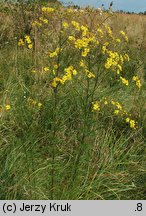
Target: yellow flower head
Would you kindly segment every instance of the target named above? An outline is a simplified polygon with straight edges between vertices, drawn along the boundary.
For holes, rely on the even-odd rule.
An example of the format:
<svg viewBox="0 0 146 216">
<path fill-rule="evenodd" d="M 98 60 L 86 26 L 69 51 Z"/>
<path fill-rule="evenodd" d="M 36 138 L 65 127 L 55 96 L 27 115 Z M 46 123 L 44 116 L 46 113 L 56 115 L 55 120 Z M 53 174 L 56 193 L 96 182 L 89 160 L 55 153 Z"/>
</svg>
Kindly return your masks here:
<svg viewBox="0 0 146 216">
<path fill-rule="evenodd" d="M 118 115 L 120 111 L 121 110 L 115 110 L 114 113 L 116 115 Z"/>
<path fill-rule="evenodd" d="M 51 7 L 42 7 L 42 11 L 44 12 L 48 12 L 49 13 L 54 12 L 55 9 Z"/>
<path fill-rule="evenodd" d="M 136 85 L 139 89 L 141 86 L 141 82 L 139 78 L 137 77 L 139 76 L 133 76 L 132 80 L 136 82 Z"/>
<path fill-rule="evenodd" d="M 105 100 L 104 103 L 106 106 L 108 103 L 108 101 Z"/>
<path fill-rule="evenodd" d="M 130 120 L 129 123 L 130 123 L 130 127 L 134 129 L 136 129 L 136 122 L 134 120 Z"/>
<path fill-rule="evenodd" d="M 124 78 L 120 76 L 120 78 L 123 84 L 125 84 L 127 87 L 129 85 L 129 81 Z"/>
<path fill-rule="evenodd" d="M 70 25 L 66 22 L 62 22 L 64 23 L 62 24 L 64 28 L 68 28 L 69 26 Z"/>
<path fill-rule="evenodd" d="M 68 39 L 70 41 L 75 41 L 75 37 L 73 36 L 69 36 Z"/>
<path fill-rule="evenodd" d="M 46 72 L 49 71 L 49 67 L 44 67 L 44 71 Z"/>
<path fill-rule="evenodd" d="M 26 35 L 25 38 L 25 42 L 26 40 L 27 44 L 31 44 L 31 40 L 29 35 Z"/>
<path fill-rule="evenodd" d="M 32 44 L 28 44 L 28 48 L 31 49 L 32 49 L 33 45 L 32 47 Z"/>
<path fill-rule="evenodd" d="M 86 67 L 85 61 L 83 60 L 81 60 L 80 63 L 80 67 Z"/>
<path fill-rule="evenodd" d="M 130 118 L 128 116 L 126 119 L 126 123 L 129 123 L 130 122 Z"/>
<path fill-rule="evenodd" d="M 82 52 L 82 56 L 85 57 L 87 56 L 90 51 L 90 49 L 88 48 L 84 48 L 84 50 Z"/>
<path fill-rule="evenodd" d="M 121 40 L 118 38 L 117 38 L 114 40 L 118 43 L 121 43 Z"/>
<path fill-rule="evenodd" d="M 92 111 L 99 111 L 100 109 L 100 104 L 97 100 L 96 102 L 92 102 Z"/>
<path fill-rule="evenodd" d="M 75 30 L 80 31 L 80 26 L 78 22 L 74 21 L 71 22 L 75 29 Z"/>
<path fill-rule="evenodd" d="M 38 105 L 39 109 L 40 108 L 42 107 L 42 103 L 39 102 Z"/>
<path fill-rule="evenodd" d="M 57 56 L 61 50 L 60 48 L 55 48 L 57 49 L 53 52 L 49 52 L 49 57 L 52 58 Z"/>
<path fill-rule="evenodd" d="M 9 105 L 5 105 L 5 109 L 8 110 L 12 109 L 11 108 L 11 106 Z"/>
<path fill-rule="evenodd" d="M 21 38 L 18 42 L 18 46 L 24 46 L 24 42 Z"/>
<path fill-rule="evenodd" d="M 30 72 L 35 73 L 36 73 L 36 70 L 34 69 Z"/>
</svg>

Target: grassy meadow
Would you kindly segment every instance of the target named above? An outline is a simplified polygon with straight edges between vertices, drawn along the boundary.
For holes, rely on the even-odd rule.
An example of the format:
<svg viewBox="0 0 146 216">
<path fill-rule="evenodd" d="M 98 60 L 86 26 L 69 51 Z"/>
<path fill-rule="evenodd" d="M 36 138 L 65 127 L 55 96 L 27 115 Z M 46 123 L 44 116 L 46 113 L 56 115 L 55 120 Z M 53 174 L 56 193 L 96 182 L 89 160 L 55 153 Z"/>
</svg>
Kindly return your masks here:
<svg viewBox="0 0 146 216">
<path fill-rule="evenodd" d="M 133 14 L 133 15 L 104 12 L 102 17 L 96 9 L 90 8 L 76 10 L 63 7 L 59 4 L 40 5 L 36 4 L 23 4 L 1 3 L 0 16 L 0 199 L 42 199 L 46 200 L 50 199 L 105 200 L 130 200 L 146 198 L 146 16 Z"/>
</svg>

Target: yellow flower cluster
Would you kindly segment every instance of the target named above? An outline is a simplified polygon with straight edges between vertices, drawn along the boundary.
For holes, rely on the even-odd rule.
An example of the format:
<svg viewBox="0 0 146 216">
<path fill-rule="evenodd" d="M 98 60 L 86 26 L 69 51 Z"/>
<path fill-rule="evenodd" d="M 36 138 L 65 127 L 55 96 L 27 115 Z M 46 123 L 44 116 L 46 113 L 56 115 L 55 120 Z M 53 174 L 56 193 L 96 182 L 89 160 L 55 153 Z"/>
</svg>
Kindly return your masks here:
<svg viewBox="0 0 146 216">
<path fill-rule="evenodd" d="M 69 36 L 68 39 L 70 41 L 75 41 L 76 40 L 74 36 Z"/>
<path fill-rule="evenodd" d="M 128 117 L 125 119 L 126 123 L 129 123 L 130 128 L 134 129 L 138 128 L 136 125 L 136 121 L 132 119 L 131 119 Z"/>
<path fill-rule="evenodd" d="M 49 53 L 48 53 L 50 58 L 54 58 L 54 57 L 58 56 L 58 55 L 61 51 L 63 49 L 57 48 L 56 48 L 54 52 L 49 51 Z"/>
<path fill-rule="evenodd" d="M 25 38 L 25 42 L 26 42 L 29 49 L 32 49 L 32 42 L 30 38 L 30 36 L 26 35 Z"/>
<path fill-rule="evenodd" d="M 103 46 L 104 48 L 104 53 L 105 51 L 108 55 L 108 57 L 104 66 L 105 66 L 106 69 L 110 69 L 111 68 L 112 70 L 117 72 L 118 75 L 122 70 L 122 67 L 124 60 L 123 56 L 118 54 L 118 52 L 110 51 L 107 50 L 105 45 Z"/>
<path fill-rule="evenodd" d="M 78 22 L 74 21 L 71 22 L 75 29 L 75 30 L 80 31 L 80 26 Z"/>
<path fill-rule="evenodd" d="M 141 86 L 141 82 L 139 78 L 137 77 L 139 76 L 133 76 L 132 80 L 135 81 L 137 87 L 140 88 Z"/>
<path fill-rule="evenodd" d="M 128 37 L 124 31 L 120 31 L 120 33 L 124 38 L 127 43 L 128 41 Z"/>
<path fill-rule="evenodd" d="M 39 20 L 43 22 L 44 24 L 48 24 L 48 20 L 43 18 L 44 17 L 40 17 Z"/>
<path fill-rule="evenodd" d="M 102 53 L 105 54 L 105 52 L 108 56 L 106 60 L 105 65 L 104 65 L 106 69 L 110 69 L 115 72 L 119 75 L 122 71 L 123 69 L 123 65 L 125 61 L 129 61 L 130 60 L 128 54 L 122 54 L 124 55 L 117 53 L 119 52 L 108 50 L 107 47 L 109 44 L 107 41 L 106 44 L 105 42 L 102 48 Z M 127 81 L 123 78 L 121 77 L 122 82 L 126 85 L 128 85 L 128 81 Z"/>
<path fill-rule="evenodd" d="M 95 111 L 100 111 L 100 102 L 98 101 L 94 102 L 92 102 L 92 112 Z"/>
<path fill-rule="evenodd" d="M 121 43 L 121 39 L 117 38 L 114 40 L 118 43 Z"/>
<path fill-rule="evenodd" d="M 32 26 L 38 26 L 38 27 L 42 26 L 42 23 L 38 22 L 39 21 L 34 21 L 32 24 Z"/>
<path fill-rule="evenodd" d="M 65 29 L 69 27 L 69 24 L 67 22 L 63 22 L 62 25 Z"/>
<path fill-rule="evenodd" d="M 111 36 L 112 35 L 112 31 L 110 27 L 108 25 L 107 28 L 106 28 L 109 35 Z"/>
<path fill-rule="evenodd" d="M 123 56 L 125 60 L 127 60 L 129 63 L 130 59 L 128 54 L 124 54 Z"/>
<path fill-rule="evenodd" d="M 42 69 L 46 72 L 48 72 L 50 70 L 49 67 L 45 67 Z"/>
<path fill-rule="evenodd" d="M 34 69 L 31 70 L 32 73 L 36 73 L 36 70 Z"/>
<path fill-rule="evenodd" d="M 101 28 L 97 28 L 97 31 L 98 35 L 102 38 L 104 34 Z"/>
<path fill-rule="evenodd" d="M 23 39 L 20 39 L 18 42 L 18 46 L 24 46 L 25 43 L 24 43 Z"/>
<path fill-rule="evenodd" d="M 87 48 L 91 42 L 97 43 L 95 42 L 97 42 L 94 36 L 93 35 L 89 35 L 91 36 L 80 38 L 82 39 L 77 39 L 74 44 L 75 46 L 75 48 L 82 49 L 83 48 Z"/>
<path fill-rule="evenodd" d="M 136 124 L 136 121 L 132 119 L 130 119 L 131 114 L 130 113 L 129 115 L 127 111 L 123 109 L 122 105 L 118 102 L 114 101 L 110 101 L 112 102 L 110 103 L 116 107 L 114 111 L 115 116 L 116 115 L 119 115 L 124 116 L 122 117 L 127 118 L 125 119 L 126 123 L 129 123 L 130 128 L 134 129 L 138 128 Z M 125 115 L 127 117 L 124 117 Z"/>
<path fill-rule="evenodd" d="M 123 84 L 127 86 L 129 85 L 129 81 L 126 79 L 120 76 L 120 78 Z"/>
<path fill-rule="evenodd" d="M 75 48 L 82 49 L 82 48 L 86 48 L 88 46 L 89 42 L 89 40 L 88 39 L 84 37 L 83 39 L 77 39 L 74 44 L 75 44 Z"/>
<path fill-rule="evenodd" d="M 138 128 L 137 124 L 135 120 L 131 119 L 131 114 L 128 114 L 128 113 L 119 102 L 113 100 L 109 101 L 111 100 L 108 101 L 105 97 L 104 99 L 99 100 L 101 101 L 92 102 L 92 111 L 99 111 L 101 108 L 103 103 L 103 105 L 108 105 L 110 108 L 111 104 L 113 108 L 112 107 L 113 111 L 113 114 L 117 116 L 118 115 L 122 117 L 126 123 L 129 123 L 130 128 L 134 129 Z"/>
<path fill-rule="evenodd" d="M 7 111 L 11 109 L 11 108 L 10 104 L 6 104 L 8 105 L 5 105 L 5 110 L 7 110 Z"/>
<path fill-rule="evenodd" d="M 73 66 L 70 66 L 64 69 L 65 74 L 61 77 L 63 78 L 56 77 L 54 78 L 51 84 L 52 87 L 56 88 L 59 83 L 63 84 L 67 81 L 72 79 L 72 76 L 77 74 L 76 68 L 75 70 Z"/>
<path fill-rule="evenodd" d="M 60 83 L 61 79 L 62 78 L 56 77 L 55 77 L 52 82 L 51 85 L 53 88 L 56 88 L 59 83 Z"/>
<path fill-rule="evenodd" d="M 116 106 L 117 109 L 122 110 L 123 109 L 122 105 L 118 102 L 112 100 L 111 103 L 112 105 Z"/>
<path fill-rule="evenodd" d="M 103 25 L 105 28 L 108 35 L 109 36 L 113 38 L 113 33 L 110 27 L 108 26 L 104 23 L 103 24 Z"/>
<path fill-rule="evenodd" d="M 82 33 L 82 37 L 85 37 L 89 31 L 87 27 L 82 25 L 81 27 Z"/>
<path fill-rule="evenodd" d="M 32 42 L 30 38 L 30 36 L 26 35 L 24 38 L 24 40 L 22 39 L 21 38 L 18 42 L 18 46 L 24 46 L 25 45 L 25 41 L 26 43 L 28 48 L 31 49 L 32 49 L 33 45 L 32 47 Z"/>
<path fill-rule="evenodd" d="M 49 13 L 54 12 L 55 9 L 51 7 L 42 7 L 42 11 L 45 12 Z"/>
<path fill-rule="evenodd" d="M 80 63 L 80 67 L 86 68 L 86 64 L 84 60 L 81 60 Z"/>
<path fill-rule="evenodd" d="M 83 50 L 81 55 L 83 56 L 81 57 L 86 57 L 90 51 L 90 48 L 84 48 L 84 50 Z"/>
</svg>

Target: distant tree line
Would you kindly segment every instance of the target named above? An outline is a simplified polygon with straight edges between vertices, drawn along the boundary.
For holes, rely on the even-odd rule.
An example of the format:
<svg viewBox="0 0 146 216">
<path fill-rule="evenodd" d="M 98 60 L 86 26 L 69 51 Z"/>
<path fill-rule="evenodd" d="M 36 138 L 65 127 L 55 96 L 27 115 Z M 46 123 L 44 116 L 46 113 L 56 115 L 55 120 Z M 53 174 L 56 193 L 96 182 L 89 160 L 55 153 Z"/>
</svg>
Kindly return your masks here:
<svg viewBox="0 0 146 216">
<path fill-rule="evenodd" d="M 0 2 L 4 2 L 7 3 L 5 2 L 19 3 L 29 3 L 27 4 L 32 3 L 56 3 L 60 1 L 56 0 L 0 0 Z"/>
<path fill-rule="evenodd" d="M 118 13 L 129 14 L 135 14 L 146 15 L 146 11 L 137 13 L 135 12 L 126 11 L 122 10 L 116 10 L 118 11 L 114 11 Z"/>
</svg>

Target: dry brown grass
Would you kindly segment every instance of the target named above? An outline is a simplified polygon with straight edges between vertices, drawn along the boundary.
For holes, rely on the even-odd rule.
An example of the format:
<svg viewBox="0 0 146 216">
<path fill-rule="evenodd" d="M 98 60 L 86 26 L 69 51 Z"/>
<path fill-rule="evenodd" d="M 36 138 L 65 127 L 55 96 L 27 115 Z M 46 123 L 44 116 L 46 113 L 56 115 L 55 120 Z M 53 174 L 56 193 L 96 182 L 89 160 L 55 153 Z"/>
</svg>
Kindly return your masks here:
<svg viewBox="0 0 146 216">
<path fill-rule="evenodd" d="M 142 15 L 134 14 L 125 14 L 115 13 L 112 15 L 110 15 L 106 13 L 105 12 L 103 16 L 100 16 L 98 11 L 96 10 L 91 10 L 91 11 L 90 15 L 85 13 L 83 13 L 77 14 L 75 11 L 75 18 L 79 17 L 79 19 L 82 19 L 84 24 L 91 22 L 91 28 L 96 26 L 96 25 L 105 21 L 105 23 L 111 26 L 114 32 L 118 32 L 122 30 L 126 32 L 128 34 L 130 45 L 132 45 L 137 48 L 142 49 L 146 49 L 146 16 Z M 16 32 L 21 33 L 17 30 L 21 29 L 20 30 L 24 29 L 23 25 L 27 26 L 27 24 L 22 22 L 24 21 L 23 20 L 19 18 L 19 21 L 17 15 L 16 20 L 10 16 L 12 16 L 12 15 L 5 12 L 1 13 L 0 11 L 0 43 L 4 42 L 8 40 L 8 41 L 15 36 L 16 36 Z M 28 26 L 30 26 L 30 18 L 27 19 L 28 22 Z M 35 15 L 29 15 L 29 17 L 30 17 Z M 18 17 L 21 17 L 20 13 Z M 13 21 L 15 20 L 16 22 Z"/>
<path fill-rule="evenodd" d="M 146 16 L 142 15 L 134 14 L 114 14 L 114 16 L 108 19 L 107 22 L 107 23 L 111 25 L 114 30 L 115 31 L 125 30 L 129 37 L 129 42 L 138 48 L 142 48 L 146 49 Z"/>
</svg>

